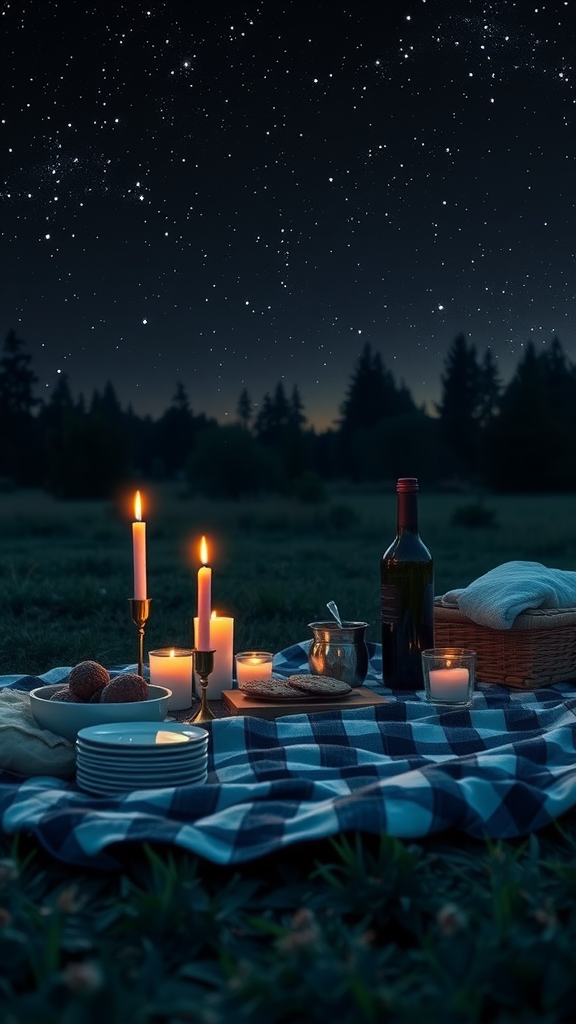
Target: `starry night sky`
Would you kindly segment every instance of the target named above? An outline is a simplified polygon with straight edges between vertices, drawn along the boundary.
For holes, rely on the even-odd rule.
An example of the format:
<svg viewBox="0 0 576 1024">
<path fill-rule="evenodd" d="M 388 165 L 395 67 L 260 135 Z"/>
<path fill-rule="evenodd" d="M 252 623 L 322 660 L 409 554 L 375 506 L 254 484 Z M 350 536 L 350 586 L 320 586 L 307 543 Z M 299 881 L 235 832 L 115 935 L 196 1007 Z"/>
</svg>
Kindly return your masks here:
<svg viewBox="0 0 576 1024">
<path fill-rule="evenodd" d="M 25 340 L 39 378 L 38 395 L 47 399 L 60 371 L 67 374 L 74 393 L 90 394 L 111 379 L 123 405 L 157 417 L 170 403 L 179 380 L 185 384 L 193 410 L 233 421 L 239 392 L 245 384 L 255 404 L 282 379 L 288 392 L 298 383 L 309 421 L 322 429 L 335 419 L 358 355 L 367 341 L 419 402 L 438 400 L 446 350 L 458 332 L 465 332 L 481 355 L 491 345 L 504 381 L 509 379 L 530 336 L 539 347 L 557 334 L 568 356 L 576 361 L 576 2 L 455 0 L 260 2 L 16 0 L 2 5 L 2 341 L 11 327 Z"/>
</svg>

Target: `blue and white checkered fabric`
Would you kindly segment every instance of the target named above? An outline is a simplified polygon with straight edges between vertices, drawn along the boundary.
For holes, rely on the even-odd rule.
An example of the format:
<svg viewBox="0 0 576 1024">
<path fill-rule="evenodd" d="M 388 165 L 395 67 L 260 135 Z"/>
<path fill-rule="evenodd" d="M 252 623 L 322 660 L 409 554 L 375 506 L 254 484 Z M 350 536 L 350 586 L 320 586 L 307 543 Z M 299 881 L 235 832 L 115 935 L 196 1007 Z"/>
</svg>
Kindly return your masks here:
<svg viewBox="0 0 576 1024">
<path fill-rule="evenodd" d="M 22 830 L 34 833 L 46 849 L 65 862 L 108 869 L 120 865 L 108 848 L 113 844 L 140 841 L 176 844 L 219 864 L 245 862 L 296 842 L 321 838 L 345 831 L 382 832 L 411 839 L 454 828 L 475 837 L 518 837 L 544 827 L 576 804 L 576 689 L 569 682 L 535 692 L 515 692 L 502 687 L 478 686 L 471 710 L 439 710 L 425 702 L 423 693 L 391 693 L 380 685 L 380 648 L 369 644 L 370 668 L 367 683 L 390 699 L 375 708 L 284 717 L 271 721 L 242 716 L 212 722 L 208 784 L 203 786 L 131 791 L 119 799 L 92 797 L 80 791 L 75 784 L 44 776 L 25 780 L 0 773 L 0 821 L 6 834 Z M 275 672 L 284 675 L 307 669 L 307 644 L 298 644 L 276 655 Z M 12 676 L 0 678 L 0 684 L 29 688 L 38 681 Z M 69 669 L 55 669 L 41 678 L 47 682 L 58 681 Z"/>
</svg>

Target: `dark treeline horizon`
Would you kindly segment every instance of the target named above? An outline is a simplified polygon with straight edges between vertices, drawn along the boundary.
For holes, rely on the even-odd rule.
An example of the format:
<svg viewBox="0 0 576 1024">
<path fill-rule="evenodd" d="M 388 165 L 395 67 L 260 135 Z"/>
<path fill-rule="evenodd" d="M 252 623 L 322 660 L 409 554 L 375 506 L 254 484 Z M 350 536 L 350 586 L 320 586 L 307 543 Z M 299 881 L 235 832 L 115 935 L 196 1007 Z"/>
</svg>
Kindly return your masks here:
<svg viewBox="0 0 576 1024">
<path fill-rule="evenodd" d="M 326 481 L 376 482 L 412 474 L 433 485 L 468 485 L 508 493 L 573 491 L 576 485 L 576 366 L 567 357 L 558 338 L 539 352 L 530 340 L 510 380 L 504 385 L 490 349 L 480 358 L 475 346 L 460 332 L 448 348 L 441 377 L 440 401 L 434 403 L 434 416 L 416 404 L 408 387 L 385 366 L 381 355 L 366 343 L 350 374 L 334 425 L 320 432 L 309 425 L 297 383 L 288 394 L 282 380 L 256 405 L 245 387 L 239 392 L 235 423 L 224 424 L 191 408 L 185 384 L 177 380 L 171 405 L 158 417 L 136 415 L 130 405 L 123 410 L 111 380 L 87 402 L 83 395 L 74 398 L 67 375 L 61 374 L 47 401 L 34 395 L 38 380 L 24 341 L 11 329 L 6 337 L 0 360 L 0 488 L 40 486 L 61 499 L 108 497 L 121 485 L 133 480 L 186 480 L 191 491 L 213 497 L 237 498 L 265 491 L 284 493 L 304 501 L 323 500 Z"/>
</svg>

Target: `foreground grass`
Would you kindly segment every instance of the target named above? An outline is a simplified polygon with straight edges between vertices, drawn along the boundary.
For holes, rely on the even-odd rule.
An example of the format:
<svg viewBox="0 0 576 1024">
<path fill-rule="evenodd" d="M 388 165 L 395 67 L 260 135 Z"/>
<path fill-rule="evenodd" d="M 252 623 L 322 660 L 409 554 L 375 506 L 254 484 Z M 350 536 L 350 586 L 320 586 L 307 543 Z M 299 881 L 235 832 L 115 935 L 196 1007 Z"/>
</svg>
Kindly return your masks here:
<svg viewBox="0 0 576 1024">
<path fill-rule="evenodd" d="M 556 827 L 521 842 L 474 842 L 449 834 L 414 845 L 387 837 L 352 836 L 291 848 L 271 858 L 234 869 L 217 868 L 181 851 L 138 847 L 122 848 L 123 870 L 113 876 L 82 872 L 54 862 L 28 837 L 0 837 L 0 1019 L 3 1024 L 74 1024 L 183 1022 L 382 1021 L 449 1024 L 570 1023 L 576 1018 L 576 816 L 569 815 Z M 221 506 L 184 498 L 175 487 L 148 494 L 149 588 L 154 602 L 146 647 L 190 643 L 197 558 L 190 546 L 205 532 L 213 544 L 214 606 L 236 616 L 236 650 L 253 646 L 277 650 L 308 635 L 307 622 L 324 615 L 326 599 L 335 598 L 345 616 L 370 621 L 369 638 L 378 640 L 378 562 L 396 527 L 394 495 L 335 494 L 325 505 L 309 507 L 274 501 Z M 89 657 L 111 665 L 135 660 L 135 634 L 126 603 L 131 590 L 130 516 L 120 504 L 59 505 L 44 495 L 3 495 L 0 507 L 0 672 L 37 673 Z M 473 498 L 422 494 L 421 532 L 436 556 L 436 592 L 464 584 L 505 559 L 530 558 L 565 569 L 576 565 L 575 501 L 571 498 L 486 499 L 494 524 L 473 530 L 451 525 L 454 513 L 478 502 Z"/>
<path fill-rule="evenodd" d="M 234 870 L 215 868 L 181 852 L 146 848 L 126 854 L 125 870 L 118 876 L 81 875 L 50 862 L 23 842 L 0 862 L 0 1004 L 3 1024 L 99 1024 L 200 1021 L 221 1024 L 240 1021 L 261 1022 L 389 1021 L 440 1024 L 573 1022 L 576 1009 L 576 915 L 574 910 L 576 822 L 565 821 L 564 831 L 517 843 L 469 843 L 450 835 L 417 846 L 387 837 L 343 836 Z"/>
</svg>

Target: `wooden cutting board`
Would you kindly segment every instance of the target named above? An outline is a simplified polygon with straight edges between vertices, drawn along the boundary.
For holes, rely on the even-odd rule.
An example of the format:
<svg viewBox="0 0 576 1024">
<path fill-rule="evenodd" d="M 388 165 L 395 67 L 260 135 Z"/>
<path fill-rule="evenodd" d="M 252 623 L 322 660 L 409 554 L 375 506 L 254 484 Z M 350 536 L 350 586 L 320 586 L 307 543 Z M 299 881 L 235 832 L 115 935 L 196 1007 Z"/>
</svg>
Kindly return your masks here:
<svg viewBox="0 0 576 1024">
<path fill-rule="evenodd" d="M 271 702 L 257 700 L 240 690 L 223 690 L 222 697 L 224 708 L 230 716 L 252 716 L 270 720 L 282 716 L 306 713 L 305 714 L 370 707 L 386 702 L 386 698 L 365 687 L 358 687 L 346 698 L 316 701 L 312 700 L 303 701 Z"/>
</svg>

